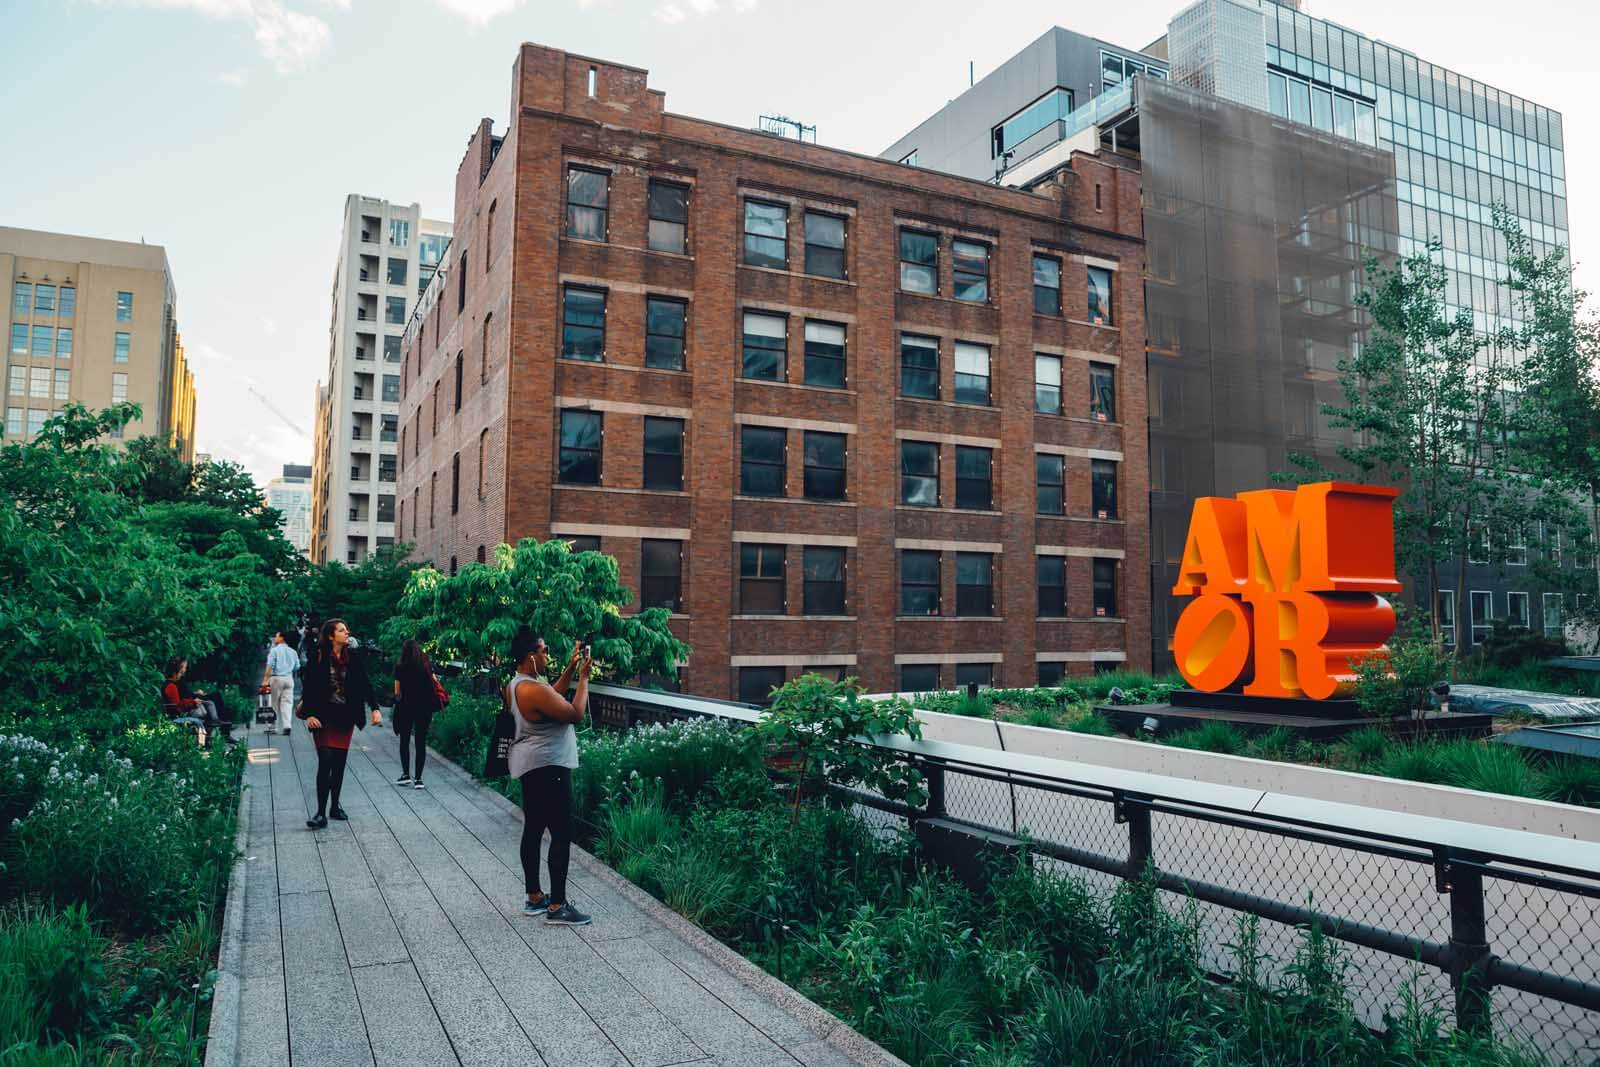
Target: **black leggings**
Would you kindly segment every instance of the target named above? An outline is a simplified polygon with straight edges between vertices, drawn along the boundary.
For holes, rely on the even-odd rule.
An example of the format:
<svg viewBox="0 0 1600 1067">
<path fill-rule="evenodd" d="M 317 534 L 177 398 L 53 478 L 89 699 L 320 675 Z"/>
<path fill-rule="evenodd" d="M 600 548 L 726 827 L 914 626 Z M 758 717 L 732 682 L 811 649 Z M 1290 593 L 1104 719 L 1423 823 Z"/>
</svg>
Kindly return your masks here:
<svg viewBox="0 0 1600 1067">
<path fill-rule="evenodd" d="M 331 797 L 332 809 L 337 810 L 340 806 L 339 801 L 349 750 L 329 747 L 317 747 L 318 762 L 316 774 L 317 816 L 325 816 L 328 810 L 328 803 Z"/>
<path fill-rule="evenodd" d="M 411 741 L 414 736 L 416 744 L 415 772 L 413 777 L 420 780 L 422 776 L 427 750 L 427 737 L 433 715 L 432 711 L 413 715 L 403 730 L 398 730 L 400 761 L 402 773 L 410 775 L 411 761 L 410 757 Z"/>
<path fill-rule="evenodd" d="M 572 823 L 571 771 L 565 767 L 547 766 L 533 769 L 520 777 L 525 823 L 521 841 L 521 860 L 524 872 L 526 893 L 534 896 L 540 892 L 539 867 L 539 847 L 546 828 L 551 832 L 551 844 L 547 854 L 551 884 L 550 899 L 552 903 L 566 903 L 566 880 L 570 859 Z"/>
</svg>

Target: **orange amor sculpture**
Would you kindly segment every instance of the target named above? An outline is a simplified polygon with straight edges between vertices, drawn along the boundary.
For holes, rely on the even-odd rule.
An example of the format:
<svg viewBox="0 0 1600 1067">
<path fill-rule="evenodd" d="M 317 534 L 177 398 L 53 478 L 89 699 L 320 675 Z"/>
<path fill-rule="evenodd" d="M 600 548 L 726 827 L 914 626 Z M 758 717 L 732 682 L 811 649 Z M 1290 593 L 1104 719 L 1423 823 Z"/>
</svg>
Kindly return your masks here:
<svg viewBox="0 0 1600 1067">
<path fill-rule="evenodd" d="M 1326 481 L 1289 490 L 1240 492 L 1235 499 L 1208 497 L 1195 501 L 1174 595 L 1197 597 L 1184 610 L 1175 629 L 1174 651 L 1180 673 L 1196 689 L 1215 693 L 1248 676 L 1245 695 L 1326 699 L 1353 679 L 1353 664 L 1384 651 L 1384 643 L 1395 629 L 1395 610 L 1382 595 L 1401 590 L 1395 574 L 1392 506 L 1397 489 Z"/>
</svg>

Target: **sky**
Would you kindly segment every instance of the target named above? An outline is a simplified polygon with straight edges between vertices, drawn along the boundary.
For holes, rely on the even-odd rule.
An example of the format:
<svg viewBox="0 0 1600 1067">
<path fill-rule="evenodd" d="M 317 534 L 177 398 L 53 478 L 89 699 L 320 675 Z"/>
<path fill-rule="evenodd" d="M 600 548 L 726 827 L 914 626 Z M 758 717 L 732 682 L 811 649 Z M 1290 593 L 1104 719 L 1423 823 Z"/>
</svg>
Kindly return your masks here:
<svg viewBox="0 0 1600 1067">
<path fill-rule="evenodd" d="M 968 86 L 969 62 L 980 78 L 1055 24 L 1135 49 L 1158 37 L 1183 0 L 1130 0 L 1084 5 L 1018 0 L 805 0 L 0 0 L 1 86 L 10 105 L 0 138 L 0 224 L 157 244 L 166 247 L 178 294 L 178 322 L 197 382 L 197 450 L 242 463 L 262 484 L 288 462 L 310 462 L 315 384 L 327 376 L 331 291 L 345 195 L 359 193 L 422 206 L 425 216 L 449 217 L 456 166 L 479 117 L 507 123 L 511 65 L 522 40 L 643 67 L 672 112 L 750 127 L 762 113 L 784 113 L 816 126 L 820 143 L 876 154 Z M 1588 105 L 1595 82 L 1591 44 L 1600 38 L 1600 4 L 1566 0 L 1307 0 L 1307 10 L 1564 113 L 1572 244 L 1580 284 L 1599 286 L 1600 219 L 1600 110 Z"/>
</svg>

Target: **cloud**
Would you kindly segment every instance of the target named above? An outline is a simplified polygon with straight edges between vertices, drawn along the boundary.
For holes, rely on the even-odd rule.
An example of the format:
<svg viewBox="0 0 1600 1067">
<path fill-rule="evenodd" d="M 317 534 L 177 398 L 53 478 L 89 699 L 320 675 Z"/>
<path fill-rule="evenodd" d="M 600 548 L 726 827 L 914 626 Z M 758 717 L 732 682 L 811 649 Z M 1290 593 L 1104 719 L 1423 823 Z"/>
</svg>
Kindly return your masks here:
<svg viewBox="0 0 1600 1067">
<path fill-rule="evenodd" d="M 207 361 L 223 363 L 230 363 L 235 362 L 233 357 L 205 343 L 197 343 L 185 346 L 185 355 L 190 358 L 197 358 L 203 361 Z"/>
<path fill-rule="evenodd" d="M 655 17 L 661 22 L 668 25 L 674 25 L 685 21 L 692 17 L 698 18 L 717 14 L 721 9 L 719 0 L 670 0 L 653 10 Z M 740 14 L 754 10 L 759 0 L 732 0 L 733 13 Z M 588 0 L 580 0 L 581 5 Z"/>
<path fill-rule="evenodd" d="M 278 324 L 275 319 L 267 316 L 260 316 L 259 321 L 263 334 L 268 337 L 275 336 L 278 331 Z"/>
<path fill-rule="evenodd" d="M 482 27 L 495 18 L 512 12 L 523 4 L 525 0 L 433 0 L 437 5 L 449 13 L 460 17 L 476 27 Z M 580 0 L 580 6 L 588 5 Z"/>
<path fill-rule="evenodd" d="M 224 84 L 234 87 L 240 87 L 244 85 L 246 81 L 246 73 L 244 68 L 238 68 L 234 70 L 225 72 L 218 75 L 218 80 Z"/>
<path fill-rule="evenodd" d="M 669 3 L 657 9 L 654 15 L 663 23 L 671 25 L 683 22 L 687 17 L 681 8 L 675 4 Z"/>
<path fill-rule="evenodd" d="M 306 67 L 325 51 L 332 39 L 332 30 L 320 16 L 287 9 L 280 0 L 96 0 L 100 5 L 172 11 L 186 11 L 219 21 L 248 23 L 261 54 L 281 74 L 292 73 Z M 349 0 L 332 0 L 332 6 L 348 10 Z"/>
</svg>

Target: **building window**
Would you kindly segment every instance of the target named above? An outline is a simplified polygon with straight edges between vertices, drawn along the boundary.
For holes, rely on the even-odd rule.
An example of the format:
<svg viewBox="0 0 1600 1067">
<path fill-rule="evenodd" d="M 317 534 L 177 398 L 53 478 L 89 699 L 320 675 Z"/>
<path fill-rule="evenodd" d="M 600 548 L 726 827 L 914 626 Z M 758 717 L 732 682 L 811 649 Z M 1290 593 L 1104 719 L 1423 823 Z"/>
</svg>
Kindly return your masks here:
<svg viewBox="0 0 1600 1067">
<path fill-rule="evenodd" d="M 50 413 L 46 410 L 29 408 L 27 415 L 27 431 L 29 435 L 36 435 L 41 432 Z M 119 437 L 121 432 L 113 432 L 112 437 Z"/>
<path fill-rule="evenodd" d="M 741 494 L 751 496 L 783 497 L 785 493 L 786 430 L 778 428 L 743 426 L 741 436 Z"/>
<path fill-rule="evenodd" d="M 745 378 L 775 381 L 786 381 L 785 356 L 787 329 L 787 319 L 782 316 L 746 311 L 743 316 L 743 332 L 741 376 Z"/>
<path fill-rule="evenodd" d="M 781 687 L 785 682 L 785 667 L 741 667 L 739 671 L 738 680 L 739 700 L 744 703 L 765 706 L 770 703 L 773 690 Z"/>
<path fill-rule="evenodd" d="M 640 603 L 641 609 L 661 607 L 674 614 L 681 613 L 681 583 L 682 541 L 643 539 L 641 543 L 641 576 Z"/>
<path fill-rule="evenodd" d="M 56 292 L 56 286 L 41 283 L 35 285 L 34 311 L 36 315 L 44 315 L 53 316 L 55 312 Z"/>
<path fill-rule="evenodd" d="M 468 265 L 469 261 L 467 251 L 463 249 L 458 262 L 458 314 L 464 311 L 467 293 Z"/>
<path fill-rule="evenodd" d="M 58 401 L 65 401 L 69 398 L 70 382 L 70 371 L 65 369 L 55 369 L 54 374 L 54 391 L 53 398 Z"/>
<path fill-rule="evenodd" d="M 1042 618 L 1060 618 L 1066 615 L 1065 557 L 1052 555 L 1041 555 L 1036 557 L 1037 573 L 1037 615 Z"/>
<path fill-rule="evenodd" d="M 1508 611 L 1507 620 L 1513 628 L 1531 629 L 1529 609 L 1529 594 L 1525 592 L 1508 592 L 1507 597 Z"/>
<path fill-rule="evenodd" d="M 433 386 L 432 393 L 432 412 L 431 435 L 436 438 L 438 434 L 440 403 L 439 399 L 440 381 L 436 380 Z"/>
<path fill-rule="evenodd" d="M 401 219 L 391 219 L 389 229 L 389 245 L 396 247 L 407 247 L 409 242 L 409 221 Z"/>
<path fill-rule="evenodd" d="M 956 480 L 956 509 L 992 511 L 993 503 L 992 478 L 992 449 L 964 446 L 955 446 Z"/>
<path fill-rule="evenodd" d="M 460 464 L 460 455 L 457 451 L 452 457 L 450 503 L 450 511 L 452 515 L 457 514 L 459 510 Z"/>
<path fill-rule="evenodd" d="M 1491 591 L 1470 591 L 1469 596 L 1469 603 L 1471 614 L 1471 630 L 1473 643 L 1480 643 L 1488 638 L 1492 630 L 1493 612 L 1493 596 Z"/>
<path fill-rule="evenodd" d="M 1470 563 L 1486 564 L 1490 561 L 1491 551 L 1490 541 L 1487 527 L 1480 523 L 1473 523 L 1469 525 L 1468 538 L 1468 559 Z"/>
<path fill-rule="evenodd" d="M 687 305 L 684 301 L 653 296 L 646 299 L 646 328 L 645 367 L 659 369 L 684 370 L 684 357 Z"/>
<path fill-rule="evenodd" d="M 381 523 L 393 523 L 395 519 L 395 497 L 391 495 L 379 495 L 377 506 L 377 521 Z"/>
<path fill-rule="evenodd" d="M 390 257 L 386 259 L 387 283 L 391 285 L 405 285 L 407 280 L 407 272 L 408 264 L 407 260 Z"/>
<path fill-rule="evenodd" d="M 804 384 L 841 390 L 846 384 L 846 334 L 844 326 L 825 322 L 806 321 L 804 331 Z"/>
<path fill-rule="evenodd" d="M 381 396 L 382 401 L 386 403 L 398 403 L 400 390 L 400 380 L 398 375 L 386 374 L 382 375 Z"/>
<path fill-rule="evenodd" d="M 901 550 L 900 555 L 900 593 L 899 614 L 903 616 L 936 616 L 940 614 L 940 553 L 936 551 L 916 550 Z"/>
<path fill-rule="evenodd" d="M 647 489 L 678 491 L 682 489 L 684 420 L 680 419 L 646 416 L 644 420 L 643 469 L 643 487 Z"/>
<path fill-rule="evenodd" d="M 1091 266 L 1087 270 L 1087 310 L 1089 321 L 1097 325 L 1110 325 L 1114 323 L 1112 296 L 1112 273 L 1107 269 Z"/>
<path fill-rule="evenodd" d="M 453 412 L 459 413 L 461 409 L 463 394 L 464 360 L 464 351 L 459 351 L 455 363 Z"/>
<path fill-rule="evenodd" d="M 847 276 L 845 252 L 846 234 L 846 221 L 844 217 L 807 210 L 804 216 L 805 242 L 805 273 L 833 278 L 842 279 Z"/>
<path fill-rule="evenodd" d="M 900 288 L 905 291 L 932 295 L 938 293 L 938 238 L 936 234 L 903 229 L 899 233 Z"/>
<path fill-rule="evenodd" d="M 395 442 L 398 431 L 398 416 L 393 414 L 381 414 L 380 419 L 380 440 L 386 442 Z"/>
<path fill-rule="evenodd" d="M 561 538 L 567 542 L 570 553 L 578 553 L 588 551 L 599 552 L 601 548 L 601 538 L 593 535 L 573 535 Z"/>
<path fill-rule="evenodd" d="M 957 239 L 952 242 L 954 295 L 957 300 L 987 304 L 989 296 L 989 246 L 981 243 Z"/>
<path fill-rule="evenodd" d="M 1544 593 L 1542 597 L 1542 623 L 1545 636 L 1560 639 L 1564 639 L 1563 602 L 1562 593 Z"/>
<path fill-rule="evenodd" d="M 1117 463 L 1106 460 L 1091 460 L 1091 506 L 1095 517 L 1099 519 L 1115 519 L 1117 515 Z"/>
<path fill-rule="evenodd" d="M 955 674 L 955 683 L 958 689 L 964 690 L 971 685 L 976 685 L 981 688 L 991 688 L 993 683 L 993 664 L 987 663 L 957 664 Z"/>
<path fill-rule="evenodd" d="M 36 356 L 47 357 L 53 355 L 54 345 L 54 331 L 51 326 L 35 324 L 32 328 L 32 344 L 31 355 Z"/>
<path fill-rule="evenodd" d="M 1517 525 L 1510 532 L 1506 549 L 1506 557 L 1505 561 L 1507 565 L 1526 565 L 1528 557 L 1526 531 L 1521 525 Z"/>
<path fill-rule="evenodd" d="M 567 173 L 567 237 L 604 243 L 608 236 L 608 215 L 609 173 L 569 165 Z"/>
<path fill-rule="evenodd" d="M 650 250 L 682 254 L 686 252 L 687 200 L 689 191 L 687 187 L 651 179 L 648 186 L 648 228 L 647 243 Z"/>
<path fill-rule="evenodd" d="M 901 334 L 900 342 L 901 360 L 900 388 L 903 396 L 937 400 L 940 394 L 939 354 L 938 339 L 910 334 Z"/>
<path fill-rule="evenodd" d="M 1456 610 L 1456 595 L 1454 590 L 1442 590 L 1437 592 L 1437 608 L 1442 642 L 1447 646 L 1453 647 L 1457 641 Z"/>
<path fill-rule="evenodd" d="M 940 688 L 939 664 L 905 664 L 900 666 L 900 680 L 899 687 L 901 692 L 910 693 L 935 692 Z"/>
<path fill-rule="evenodd" d="M 560 419 L 559 482 L 566 484 L 600 485 L 601 481 L 603 428 L 601 413 L 569 409 L 561 412 Z"/>
<path fill-rule="evenodd" d="M 392 483 L 396 481 L 396 457 L 392 455 L 379 455 L 378 460 L 378 481 Z"/>
<path fill-rule="evenodd" d="M 13 323 L 11 331 L 11 351 L 13 355 L 28 355 L 29 333 L 28 326 L 23 323 Z"/>
<path fill-rule="evenodd" d="M 1061 315 L 1061 261 L 1056 258 L 1035 254 L 1032 259 L 1033 269 L 1033 297 L 1034 309 L 1037 314 L 1056 316 Z"/>
<path fill-rule="evenodd" d="M 396 363 L 401 362 L 401 337 L 397 335 L 385 335 L 383 339 L 383 358 L 385 362 Z"/>
<path fill-rule="evenodd" d="M 14 291 L 13 313 L 18 316 L 29 315 L 32 299 L 32 284 L 27 282 L 14 282 Z"/>
<path fill-rule="evenodd" d="M 1062 360 L 1060 356 L 1041 354 L 1035 354 L 1035 404 L 1037 413 L 1056 415 L 1061 414 L 1062 372 Z"/>
<path fill-rule="evenodd" d="M 14 364 L 9 368 L 9 394 L 17 396 L 26 395 L 27 381 L 27 369 L 24 365 Z"/>
<path fill-rule="evenodd" d="M 957 552 L 956 557 L 956 616 L 979 617 L 993 617 L 993 555 L 986 553 Z"/>
<path fill-rule="evenodd" d="M 420 510 L 420 487 L 413 489 L 413 497 L 411 513 L 412 521 L 412 528 L 411 532 L 414 541 L 417 535 Z"/>
<path fill-rule="evenodd" d="M 128 385 L 128 374 L 116 371 L 112 376 L 112 383 L 111 398 L 113 403 L 121 403 L 127 401 Z"/>
<path fill-rule="evenodd" d="M 745 264 L 778 269 L 786 269 L 787 243 L 787 206 L 748 199 L 745 202 L 744 225 L 744 251 L 743 260 Z"/>
<path fill-rule="evenodd" d="M 30 398 L 49 399 L 51 395 L 51 369 L 46 367 L 35 367 L 30 368 L 30 385 L 29 394 Z"/>
<path fill-rule="evenodd" d="M 6 412 L 6 433 L 13 435 L 22 435 L 24 431 L 24 409 L 19 407 L 7 407 Z"/>
<path fill-rule="evenodd" d="M 955 343 L 955 399 L 957 403 L 987 405 L 991 403 L 990 380 L 990 350 L 985 346 L 959 341 Z"/>
<path fill-rule="evenodd" d="M 846 495 L 846 435 L 826 432 L 805 431 L 803 439 L 803 496 L 808 499 L 829 500 L 844 500 Z"/>
<path fill-rule="evenodd" d="M 991 131 L 992 158 L 1001 159 L 1009 151 L 1013 151 L 1028 138 L 1070 114 L 1073 109 L 1073 93 L 1069 88 L 1055 87 L 1020 110 Z"/>
<path fill-rule="evenodd" d="M 1037 686 L 1043 688 L 1059 687 L 1065 675 L 1065 663 L 1060 661 L 1039 661 L 1037 665 Z"/>
<path fill-rule="evenodd" d="M 1112 559 L 1093 559 L 1092 564 L 1093 606 L 1095 617 L 1118 617 L 1117 588 L 1117 562 Z"/>
<path fill-rule="evenodd" d="M 486 471 L 488 460 L 488 430 L 483 428 L 480 432 L 478 451 L 477 474 L 477 495 L 481 500 L 485 495 Z"/>
<path fill-rule="evenodd" d="M 740 614 L 785 614 L 785 576 L 786 546 L 771 544 L 740 544 Z"/>
<path fill-rule="evenodd" d="M 404 297 L 387 296 L 385 302 L 385 321 L 389 324 L 404 326 L 406 319 L 406 301 Z"/>
<path fill-rule="evenodd" d="M 1116 421 L 1115 367 L 1111 365 L 1091 362 L 1089 370 L 1090 394 L 1090 416 L 1098 420 L 1112 422 Z"/>
<path fill-rule="evenodd" d="M 132 292 L 118 291 L 116 299 L 116 307 L 115 320 L 121 322 L 131 322 L 133 310 L 133 296 Z"/>
<path fill-rule="evenodd" d="M 563 331 L 562 358 L 589 361 L 600 361 L 604 358 L 606 291 L 565 285 L 563 292 Z"/>
<path fill-rule="evenodd" d="M 807 547 L 803 549 L 804 586 L 802 614 L 810 616 L 842 616 L 848 614 L 846 591 L 846 564 L 845 549 L 838 547 Z"/>
<path fill-rule="evenodd" d="M 69 319 L 75 315 L 75 288 L 64 286 L 59 290 L 59 303 L 57 312 L 58 318 Z"/>
<path fill-rule="evenodd" d="M 492 313 L 485 315 L 482 326 L 482 334 L 480 368 L 480 384 L 486 384 L 488 379 L 488 363 L 490 351 L 490 333 L 492 317 Z"/>
<path fill-rule="evenodd" d="M 905 440 L 900 442 L 901 464 L 900 504 L 923 507 L 937 507 L 939 502 L 939 447 L 937 443 Z"/>
</svg>

